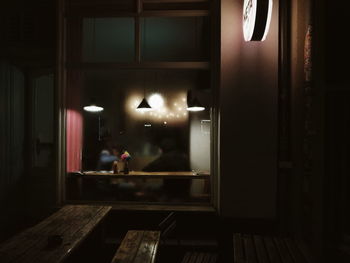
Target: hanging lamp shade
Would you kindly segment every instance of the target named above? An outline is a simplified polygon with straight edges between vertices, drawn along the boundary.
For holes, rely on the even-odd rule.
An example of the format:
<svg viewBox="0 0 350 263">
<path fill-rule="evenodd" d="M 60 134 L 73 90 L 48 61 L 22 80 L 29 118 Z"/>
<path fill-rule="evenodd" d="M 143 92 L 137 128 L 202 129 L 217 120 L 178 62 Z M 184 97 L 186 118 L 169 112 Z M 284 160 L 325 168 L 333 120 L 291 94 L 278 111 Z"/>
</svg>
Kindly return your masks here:
<svg viewBox="0 0 350 263">
<path fill-rule="evenodd" d="M 187 110 L 189 111 L 198 112 L 196 111 L 201 111 L 205 110 L 205 108 L 200 102 L 197 97 L 193 97 L 191 91 L 188 91 L 187 96 Z"/>
<path fill-rule="evenodd" d="M 142 81 L 144 82 L 143 85 L 143 95 L 144 95 L 142 100 L 141 102 L 136 109 L 137 111 L 141 112 L 145 112 L 152 111 L 153 109 L 150 105 L 146 99 L 146 94 L 145 83 L 145 79 Z"/>
<path fill-rule="evenodd" d="M 100 112 L 104 110 L 104 108 L 100 106 L 97 105 L 95 101 L 95 100 L 92 99 L 89 105 L 85 106 L 84 105 L 84 110 L 88 112 Z"/>
<path fill-rule="evenodd" d="M 147 101 L 145 97 L 144 97 L 141 102 L 136 109 L 137 111 L 144 112 L 150 111 L 154 110 L 152 108 Z"/>
</svg>

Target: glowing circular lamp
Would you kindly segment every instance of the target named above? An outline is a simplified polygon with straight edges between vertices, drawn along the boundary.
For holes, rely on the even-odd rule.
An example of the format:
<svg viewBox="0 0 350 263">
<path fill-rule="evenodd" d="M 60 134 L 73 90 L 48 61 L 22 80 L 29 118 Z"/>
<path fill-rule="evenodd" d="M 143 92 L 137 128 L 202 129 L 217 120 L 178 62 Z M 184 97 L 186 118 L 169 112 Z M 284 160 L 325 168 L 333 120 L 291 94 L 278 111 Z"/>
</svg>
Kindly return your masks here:
<svg viewBox="0 0 350 263">
<path fill-rule="evenodd" d="M 272 0 L 244 0 L 243 9 L 243 32 L 245 41 L 264 41 L 266 37 L 269 30 L 271 19 L 272 10 L 273 2 Z"/>
<path fill-rule="evenodd" d="M 163 97 L 159 94 L 155 93 L 156 94 L 152 94 L 149 98 L 149 104 L 150 104 L 152 108 L 158 109 L 162 107 L 164 105 L 164 101 Z"/>
</svg>

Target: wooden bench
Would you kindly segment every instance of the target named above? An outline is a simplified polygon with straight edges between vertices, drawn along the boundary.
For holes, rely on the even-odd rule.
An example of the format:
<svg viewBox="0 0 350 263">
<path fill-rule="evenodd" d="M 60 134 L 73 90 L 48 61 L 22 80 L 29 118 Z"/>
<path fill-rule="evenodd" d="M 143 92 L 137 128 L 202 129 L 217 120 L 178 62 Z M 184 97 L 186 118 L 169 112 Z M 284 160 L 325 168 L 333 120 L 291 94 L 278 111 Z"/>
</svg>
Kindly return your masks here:
<svg viewBox="0 0 350 263">
<path fill-rule="evenodd" d="M 19 263 L 23 262 L 48 263 L 59 263 L 64 261 L 72 252 L 76 250 L 79 246 L 105 217 L 112 208 L 107 206 L 67 205 L 38 224 L 9 239 L 0 245 L 0 263 L 14 262 Z"/>
<path fill-rule="evenodd" d="M 160 231 L 160 240 L 162 244 L 165 244 L 167 239 L 171 235 L 175 236 L 178 245 L 179 243 L 179 241 L 174 234 L 176 228 L 177 222 L 176 217 L 177 217 L 175 212 L 170 212 L 158 225 L 158 231 Z"/>
<path fill-rule="evenodd" d="M 181 263 L 216 263 L 217 261 L 217 254 L 205 252 L 186 252 L 184 257 L 183 258 Z"/>
<path fill-rule="evenodd" d="M 301 242 L 297 242 L 291 238 L 287 237 L 276 237 L 256 235 L 249 234 L 233 233 L 233 245 L 234 263 L 313 263 L 314 261 L 307 251 L 305 246 Z"/>
<path fill-rule="evenodd" d="M 129 230 L 124 238 L 112 260 L 112 263 L 134 263 L 138 262 L 143 263 L 151 263 L 155 262 L 158 246 L 160 238 L 160 231 L 155 231 L 133 230 Z"/>
<path fill-rule="evenodd" d="M 166 244 L 166 240 L 171 236 L 171 237 L 176 239 L 177 245 L 181 245 L 178 237 L 174 233 L 176 228 L 177 222 L 177 217 L 175 212 L 171 212 L 159 223 L 158 228 L 159 231 L 160 229 L 160 235 L 162 244 Z M 217 255 L 213 253 L 204 252 L 196 251 L 190 251 L 186 252 L 181 262 L 182 263 L 215 263 L 217 260 Z"/>
</svg>

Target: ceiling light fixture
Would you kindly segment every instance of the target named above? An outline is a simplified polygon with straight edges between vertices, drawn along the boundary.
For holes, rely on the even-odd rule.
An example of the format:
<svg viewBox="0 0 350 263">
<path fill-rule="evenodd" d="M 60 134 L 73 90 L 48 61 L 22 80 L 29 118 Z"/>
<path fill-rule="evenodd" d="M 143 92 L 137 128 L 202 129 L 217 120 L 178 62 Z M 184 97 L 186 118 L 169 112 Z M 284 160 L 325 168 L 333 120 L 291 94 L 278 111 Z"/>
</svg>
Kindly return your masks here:
<svg viewBox="0 0 350 263">
<path fill-rule="evenodd" d="M 152 111 L 153 110 L 152 108 L 147 101 L 145 97 L 144 97 L 141 102 L 136 109 L 137 111 L 144 112 Z"/>
<path fill-rule="evenodd" d="M 104 110 L 104 108 L 100 106 L 97 106 L 95 100 L 92 99 L 89 105 L 85 106 L 84 107 L 83 109 L 88 112 L 100 112 Z"/>
<path fill-rule="evenodd" d="M 91 99 L 90 105 L 84 106 L 83 109 L 88 112 L 93 113 L 98 113 L 103 111 L 104 109 L 103 107 L 99 106 L 97 106 L 95 100 L 93 99 Z M 98 140 L 101 141 L 101 117 L 99 113 L 98 118 Z"/>
<path fill-rule="evenodd" d="M 146 112 L 154 110 L 152 108 L 146 99 L 145 92 L 145 82 L 144 84 L 144 96 L 141 102 L 136 109 L 137 111 L 142 112 Z"/>
<path fill-rule="evenodd" d="M 197 97 L 192 97 L 192 92 L 190 91 L 188 91 L 187 96 L 187 110 L 189 111 L 196 112 L 205 110 L 205 108 L 199 101 Z"/>
</svg>

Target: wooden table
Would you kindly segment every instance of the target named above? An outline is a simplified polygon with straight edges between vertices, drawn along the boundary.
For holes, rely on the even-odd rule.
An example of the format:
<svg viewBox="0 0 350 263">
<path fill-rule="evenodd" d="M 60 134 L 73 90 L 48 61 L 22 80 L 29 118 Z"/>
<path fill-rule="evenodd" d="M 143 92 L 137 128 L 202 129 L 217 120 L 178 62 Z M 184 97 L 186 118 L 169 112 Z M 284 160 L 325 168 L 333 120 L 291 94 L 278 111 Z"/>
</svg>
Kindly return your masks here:
<svg viewBox="0 0 350 263">
<path fill-rule="evenodd" d="M 9 239 L 0 245 L 0 262 L 3 263 L 13 262 L 20 263 L 22 262 L 49 263 L 63 262 L 72 252 L 76 250 L 79 246 L 88 236 L 97 225 L 104 219 L 111 209 L 110 206 L 67 205 L 66 205 L 58 211 L 38 224 Z M 51 237 L 59 238 L 62 242 L 48 242 Z"/>
</svg>

